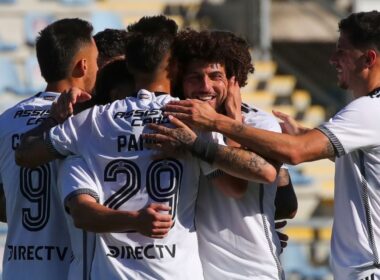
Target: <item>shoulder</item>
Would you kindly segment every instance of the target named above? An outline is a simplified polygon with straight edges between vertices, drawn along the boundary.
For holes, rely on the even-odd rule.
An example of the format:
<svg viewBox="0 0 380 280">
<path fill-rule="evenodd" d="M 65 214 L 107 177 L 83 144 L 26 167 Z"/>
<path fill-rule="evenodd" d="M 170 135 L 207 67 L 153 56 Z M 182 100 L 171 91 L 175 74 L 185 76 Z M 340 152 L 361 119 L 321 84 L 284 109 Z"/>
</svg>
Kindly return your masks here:
<svg viewBox="0 0 380 280">
<path fill-rule="evenodd" d="M 249 126 L 262 129 L 269 130 L 277 132 L 281 132 L 281 128 L 276 118 L 272 115 L 256 107 L 250 106 L 246 104 L 242 104 L 242 113 L 244 117 L 244 123 Z"/>
</svg>

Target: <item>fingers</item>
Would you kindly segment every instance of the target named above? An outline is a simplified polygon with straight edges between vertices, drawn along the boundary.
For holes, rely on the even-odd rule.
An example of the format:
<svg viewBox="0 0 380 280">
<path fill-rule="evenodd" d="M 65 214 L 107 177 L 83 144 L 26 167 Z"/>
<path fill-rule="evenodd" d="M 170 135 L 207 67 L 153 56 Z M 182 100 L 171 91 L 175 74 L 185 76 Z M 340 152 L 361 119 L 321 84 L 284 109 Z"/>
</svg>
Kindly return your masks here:
<svg viewBox="0 0 380 280">
<path fill-rule="evenodd" d="M 280 229 L 285 227 L 287 223 L 287 221 L 285 220 L 281 221 L 276 221 L 275 224 L 275 229 Z"/>
<path fill-rule="evenodd" d="M 290 116 L 282 112 L 274 110 L 272 110 L 273 115 L 274 115 L 278 118 L 284 121 L 288 120 L 290 117 Z"/>
<path fill-rule="evenodd" d="M 174 116 L 173 115 L 169 115 L 168 117 L 171 123 L 175 125 L 176 127 L 183 128 L 188 128 L 184 123 Z"/>
<path fill-rule="evenodd" d="M 171 210 L 171 207 L 169 205 L 157 203 L 152 203 L 148 206 L 151 208 L 157 211 L 167 211 Z"/>
</svg>

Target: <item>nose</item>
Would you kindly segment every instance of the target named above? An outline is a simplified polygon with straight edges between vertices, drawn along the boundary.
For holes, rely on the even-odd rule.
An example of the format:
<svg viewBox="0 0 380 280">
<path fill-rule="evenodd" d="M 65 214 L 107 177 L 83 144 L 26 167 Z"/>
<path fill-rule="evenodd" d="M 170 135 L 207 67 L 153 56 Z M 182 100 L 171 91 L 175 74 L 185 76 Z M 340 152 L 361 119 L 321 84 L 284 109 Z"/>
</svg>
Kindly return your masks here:
<svg viewBox="0 0 380 280">
<path fill-rule="evenodd" d="M 207 92 L 209 92 L 210 91 L 212 87 L 211 80 L 206 74 L 201 80 L 201 85 L 202 91 Z"/>
</svg>

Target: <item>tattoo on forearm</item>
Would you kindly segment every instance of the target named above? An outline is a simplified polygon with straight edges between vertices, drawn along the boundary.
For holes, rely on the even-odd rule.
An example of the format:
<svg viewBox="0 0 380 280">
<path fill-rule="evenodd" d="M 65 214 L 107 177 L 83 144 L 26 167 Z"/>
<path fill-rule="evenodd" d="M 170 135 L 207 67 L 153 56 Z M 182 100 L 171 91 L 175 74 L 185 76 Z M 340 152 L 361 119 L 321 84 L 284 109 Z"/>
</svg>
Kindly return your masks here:
<svg viewBox="0 0 380 280">
<path fill-rule="evenodd" d="M 245 151 L 238 148 L 219 146 L 218 154 L 220 158 L 218 159 L 221 164 L 222 162 L 228 166 L 234 166 L 234 170 L 242 170 L 242 171 L 258 173 L 269 163 L 263 159 L 263 158 L 252 152 Z M 250 157 L 248 161 L 241 160 L 245 157 L 241 153 L 249 153 Z"/>
<path fill-rule="evenodd" d="M 242 124 L 232 124 L 232 130 L 237 133 L 241 133 L 244 129 L 244 125 Z"/>
<path fill-rule="evenodd" d="M 330 141 L 326 144 L 325 148 L 325 152 L 324 150 L 326 157 L 330 158 L 331 157 L 335 157 L 336 153 L 335 154 L 335 149 L 331 142 Z"/>
</svg>

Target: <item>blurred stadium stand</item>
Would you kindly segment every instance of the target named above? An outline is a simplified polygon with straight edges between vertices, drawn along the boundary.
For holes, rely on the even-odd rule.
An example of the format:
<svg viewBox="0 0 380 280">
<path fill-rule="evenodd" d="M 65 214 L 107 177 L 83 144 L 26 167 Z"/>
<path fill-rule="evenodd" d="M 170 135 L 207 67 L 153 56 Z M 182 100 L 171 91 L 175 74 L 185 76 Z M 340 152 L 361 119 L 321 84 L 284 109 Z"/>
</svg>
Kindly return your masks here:
<svg viewBox="0 0 380 280">
<path fill-rule="evenodd" d="M 251 43 L 255 66 L 255 73 L 249 77 L 247 86 L 242 91 L 243 101 L 263 109 L 269 112 L 273 109 L 280 110 L 293 116 L 305 126 L 314 127 L 326 120 L 348 101 L 349 97 L 336 86 L 335 71 L 328 65 L 328 59 L 334 47 L 337 36 L 337 21 L 351 11 L 370 8 L 380 4 L 378 0 L 305 0 L 211 0 L 207 1 L 197 0 L 6 0 L 0 0 L 0 113 L 29 95 L 36 93 L 44 88 L 45 83 L 41 77 L 35 57 L 34 40 L 40 29 L 53 20 L 68 17 L 80 17 L 93 22 L 96 32 L 106 28 L 122 28 L 131 23 L 135 22 L 142 16 L 164 13 L 170 16 L 182 27 L 228 29 L 244 37 Z M 288 279 L 332 279 L 327 267 L 332 222 L 334 163 L 328 160 L 323 160 L 315 162 L 304 163 L 290 169 L 299 202 L 299 208 L 296 218 L 290 221 L 285 231 L 290 237 L 291 243 L 284 253 L 283 259 Z M 7 227 L 0 227 L 0 232 L 5 233 Z M 0 245 L 5 243 L 0 239 Z"/>
</svg>

